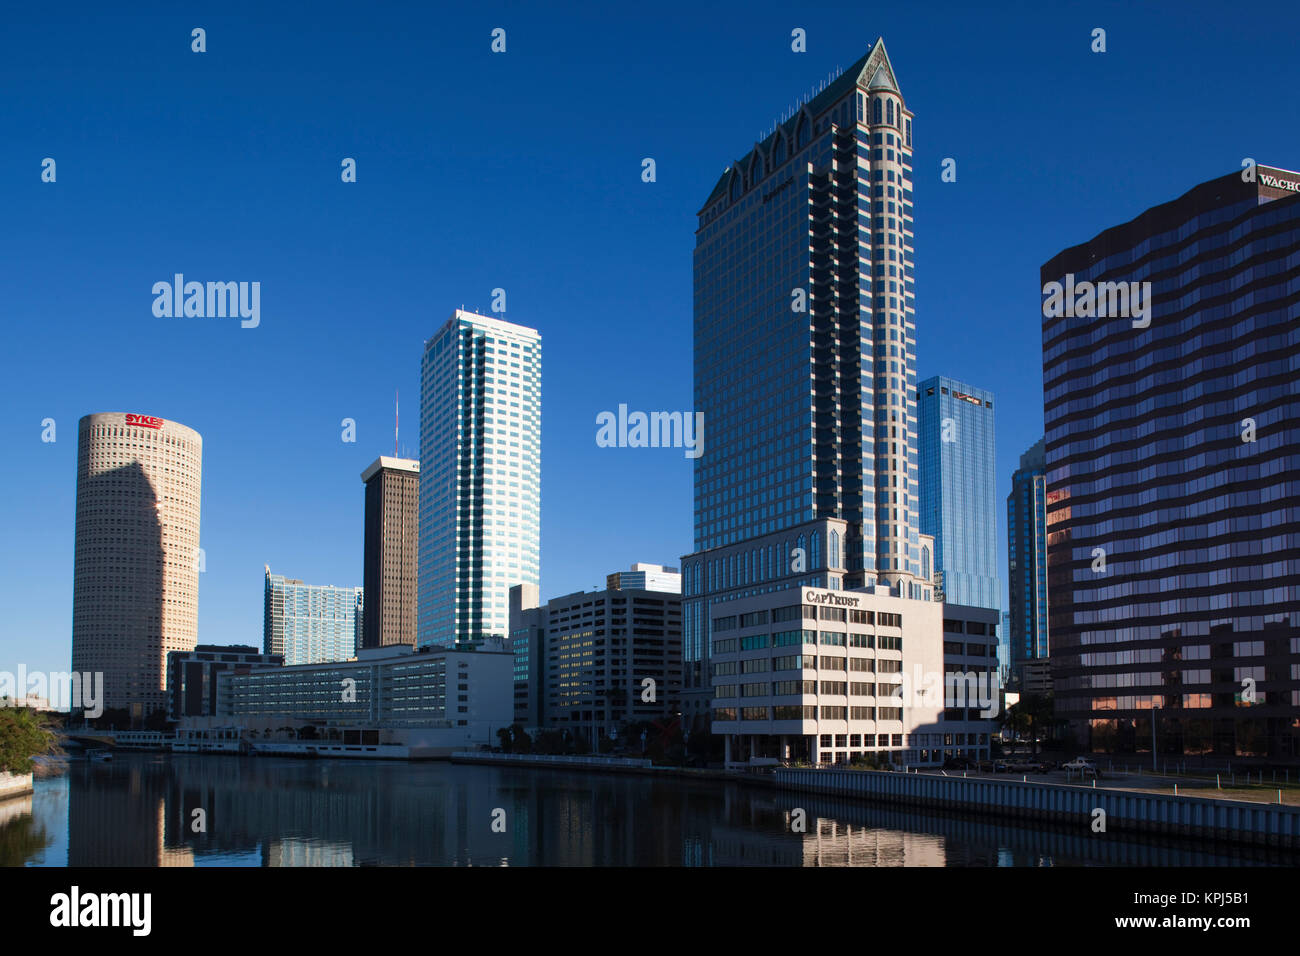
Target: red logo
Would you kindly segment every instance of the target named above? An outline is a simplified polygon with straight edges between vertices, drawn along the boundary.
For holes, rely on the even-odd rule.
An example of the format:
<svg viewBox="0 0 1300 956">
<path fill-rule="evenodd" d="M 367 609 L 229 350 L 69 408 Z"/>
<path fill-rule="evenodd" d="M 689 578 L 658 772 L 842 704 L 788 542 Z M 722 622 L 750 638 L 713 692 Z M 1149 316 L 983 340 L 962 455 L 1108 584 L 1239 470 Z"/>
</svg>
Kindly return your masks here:
<svg viewBox="0 0 1300 956">
<path fill-rule="evenodd" d="M 125 424 L 156 429 L 160 429 L 165 421 L 156 417 L 133 414 L 126 414 L 125 419 Z"/>
</svg>

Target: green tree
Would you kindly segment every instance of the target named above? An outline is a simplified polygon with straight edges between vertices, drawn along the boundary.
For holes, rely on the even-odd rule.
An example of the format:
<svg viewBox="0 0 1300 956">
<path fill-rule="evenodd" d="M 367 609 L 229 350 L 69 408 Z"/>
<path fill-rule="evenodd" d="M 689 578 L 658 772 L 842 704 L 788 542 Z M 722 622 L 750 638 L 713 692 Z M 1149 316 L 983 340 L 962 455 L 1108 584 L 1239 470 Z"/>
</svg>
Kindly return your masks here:
<svg viewBox="0 0 1300 956">
<path fill-rule="evenodd" d="M 58 752 L 57 737 L 46 716 L 31 709 L 2 706 L 0 710 L 0 771 L 16 774 L 27 774 L 32 772 L 34 764 L 32 757 Z"/>
</svg>

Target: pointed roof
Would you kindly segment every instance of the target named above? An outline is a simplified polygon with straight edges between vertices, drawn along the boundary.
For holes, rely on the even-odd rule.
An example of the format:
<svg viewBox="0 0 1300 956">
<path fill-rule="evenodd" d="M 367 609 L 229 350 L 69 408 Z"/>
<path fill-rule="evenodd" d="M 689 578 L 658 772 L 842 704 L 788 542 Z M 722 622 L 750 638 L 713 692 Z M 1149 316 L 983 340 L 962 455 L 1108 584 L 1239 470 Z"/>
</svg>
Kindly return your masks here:
<svg viewBox="0 0 1300 956">
<path fill-rule="evenodd" d="M 899 93 L 896 77 L 884 46 L 883 37 L 878 37 L 869 52 L 852 64 L 816 95 L 798 109 L 757 147 L 765 155 L 770 155 L 776 137 L 783 131 L 788 141 L 794 141 L 797 124 L 805 110 L 814 118 L 837 102 L 856 86 L 867 90 L 884 89 Z M 726 191 L 733 171 L 748 170 L 752 149 L 745 157 L 730 164 L 723 172 L 701 208 L 701 212 Z"/>
</svg>

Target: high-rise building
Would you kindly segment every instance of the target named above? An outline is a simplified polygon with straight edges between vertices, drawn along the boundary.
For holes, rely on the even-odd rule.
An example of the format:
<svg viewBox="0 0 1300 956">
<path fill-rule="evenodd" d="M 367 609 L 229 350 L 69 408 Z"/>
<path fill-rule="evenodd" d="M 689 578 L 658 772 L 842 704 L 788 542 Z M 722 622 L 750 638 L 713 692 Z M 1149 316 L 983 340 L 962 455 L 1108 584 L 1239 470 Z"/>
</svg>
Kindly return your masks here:
<svg viewBox="0 0 1300 956">
<path fill-rule="evenodd" d="M 1300 360 L 1300 283 L 1300 173 L 1255 166 L 1207 182 L 1057 255 L 1041 267 L 1051 656 L 1057 715 L 1069 720 L 1082 745 L 1107 750 L 1186 754 L 1300 756 L 1300 512 L 1294 504 L 1300 492 L 1300 400 L 1294 387 Z"/>
<path fill-rule="evenodd" d="M 995 417 L 993 394 L 989 391 L 938 375 L 918 385 L 920 466 L 920 530 L 935 537 L 935 565 L 942 575 L 944 601 L 952 604 L 1001 610 L 1002 598 L 998 550 L 998 512 L 996 501 Z"/>
<path fill-rule="evenodd" d="M 302 580 L 271 573 L 268 566 L 265 571 L 263 654 L 280 656 L 286 666 L 351 660 L 360 648 L 364 622 L 363 588 L 305 584 Z"/>
<path fill-rule="evenodd" d="M 421 451 L 417 629 L 419 645 L 450 646 L 491 636 L 505 639 L 509 625 L 509 588 L 520 583 L 539 584 L 541 379 L 541 341 L 536 330 L 457 309 L 425 346 L 421 369 Z"/>
<path fill-rule="evenodd" d="M 127 709 L 134 721 L 167 706 L 166 667 L 168 652 L 193 650 L 197 641 L 198 578 L 203 558 L 199 546 L 202 439 L 196 431 L 173 421 L 140 414 L 106 413 L 84 416 L 79 423 L 72 638 L 72 670 L 77 673 L 103 672 L 103 709 Z"/>
<path fill-rule="evenodd" d="M 363 590 L 367 598 L 368 612 L 364 618 L 362 647 L 370 648 L 399 644 L 416 645 L 416 604 L 418 541 L 419 461 L 381 456 L 360 475 L 365 485 L 365 514 L 363 572 Z"/>
<path fill-rule="evenodd" d="M 536 589 L 526 584 L 512 588 L 510 625 L 515 661 L 515 720 L 527 727 L 569 728 L 589 744 L 594 737 L 610 738 L 624 722 L 660 719 L 676 708 L 680 695 L 682 619 L 680 585 L 674 581 L 649 582 L 652 586 L 626 581 L 627 571 L 608 576 L 625 580 L 602 591 L 578 592 L 552 599 L 544 606 L 538 606 Z M 632 565 L 636 568 L 662 568 L 657 565 Z"/>
<path fill-rule="evenodd" d="M 615 572 L 607 576 L 607 589 L 615 590 L 622 589 L 637 589 L 681 593 L 681 576 L 678 568 L 638 562 L 633 564 L 629 571 Z"/>
<path fill-rule="evenodd" d="M 683 560 L 685 709 L 701 721 L 711 708 L 710 629 L 720 603 L 802 586 L 838 589 L 884 585 L 900 598 L 928 600 L 932 590 L 919 524 L 912 211 L 912 122 L 883 43 L 878 39 L 871 50 L 725 169 L 699 210 L 694 259 L 694 407 L 706 417 L 708 440 L 695 464 L 695 551 Z"/>
<path fill-rule="evenodd" d="M 1020 457 L 1019 467 L 1012 477 L 1012 489 L 1006 500 L 1008 537 L 1008 572 L 1010 604 L 1007 621 L 1011 668 L 1020 691 L 1034 693 L 1045 690 L 1044 680 L 1051 679 L 1043 666 L 1049 657 L 1047 544 L 1046 523 L 1046 486 L 1044 442 L 1041 438 Z"/>
</svg>

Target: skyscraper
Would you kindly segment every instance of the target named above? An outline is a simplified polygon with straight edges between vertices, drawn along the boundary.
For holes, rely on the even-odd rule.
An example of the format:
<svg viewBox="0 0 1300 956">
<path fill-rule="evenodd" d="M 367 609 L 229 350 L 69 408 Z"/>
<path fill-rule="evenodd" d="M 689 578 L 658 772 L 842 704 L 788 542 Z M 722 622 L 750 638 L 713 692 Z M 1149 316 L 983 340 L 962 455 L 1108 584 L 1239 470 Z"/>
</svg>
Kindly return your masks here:
<svg viewBox="0 0 1300 956">
<path fill-rule="evenodd" d="M 79 428 L 72 637 L 72 670 L 77 673 L 103 672 L 104 709 L 128 709 L 135 720 L 166 706 L 166 664 L 168 652 L 193 650 L 197 641 L 198 580 L 201 564 L 199 545 L 202 439 L 196 431 L 178 423 L 140 414 L 104 413 L 82 417 Z"/>
<path fill-rule="evenodd" d="M 995 413 L 992 392 L 938 375 L 921 383 L 918 389 L 920 464 L 920 532 L 934 536 L 936 568 L 941 572 L 945 603 L 1000 610 L 1003 601 L 998 567 L 995 435 Z"/>
<path fill-rule="evenodd" d="M 372 648 L 396 644 L 416 645 L 416 606 L 418 539 L 419 463 L 413 460 L 381 456 L 362 473 L 365 490 L 365 515 L 363 569 L 363 588 L 369 611 L 364 618 L 362 647 Z"/>
<path fill-rule="evenodd" d="M 363 588 L 359 587 L 342 587 L 306 584 L 302 581 L 271 573 L 268 565 L 265 569 L 263 654 L 281 656 L 285 666 L 350 660 L 358 654 L 364 624 Z"/>
<path fill-rule="evenodd" d="M 888 585 L 899 597 L 923 598 L 931 591 L 920 570 L 930 559 L 920 540 L 916 438 L 915 317 L 912 287 L 912 122 L 882 41 L 726 168 L 699 210 L 694 259 L 694 399 L 707 424 L 707 440 L 695 466 L 695 552 L 683 559 L 685 708 L 698 716 L 709 707 L 710 606 L 767 591 L 805 586 L 832 588 Z"/>
<path fill-rule="evenodd" d="M 1020 457 L 1019 467 L 1012 477 L 1012 489 L 1007 498 L 1008 560 L 1010 607 L 1007 618 L 1011 668 L 1021 689 L 1030 693 L 1045 690 L 1050 675 L 1044 671 L 1049 655 L 1047 546 L 1046 523 L 1046 487 L 1044 441 L 1040 439 Z"/>
<path fill-rule="evenodd" d="M 489 636 L 506 638 L 509 626 L 509 588 L 520 583 L 539 584 L 541 342 L 536 330 L 458 309 L 425 345 L 421 370 L 421 408 L 418 645 L 448 646 Z"/>
<path fill-rule="evenodd" d="M 1159 754 L 1300 756 L 1300 518 L 1299 399 L 1296 394 L 1300 309 L 1300 174 L 1261 166 L 1217 177 L 1055 256 L 1041 268 L 1051 654 L 1058 716 L 1068 719 L 1084 746 L 1117 751 L 1150 750 L 1153 738 Z"/>
</svg>

